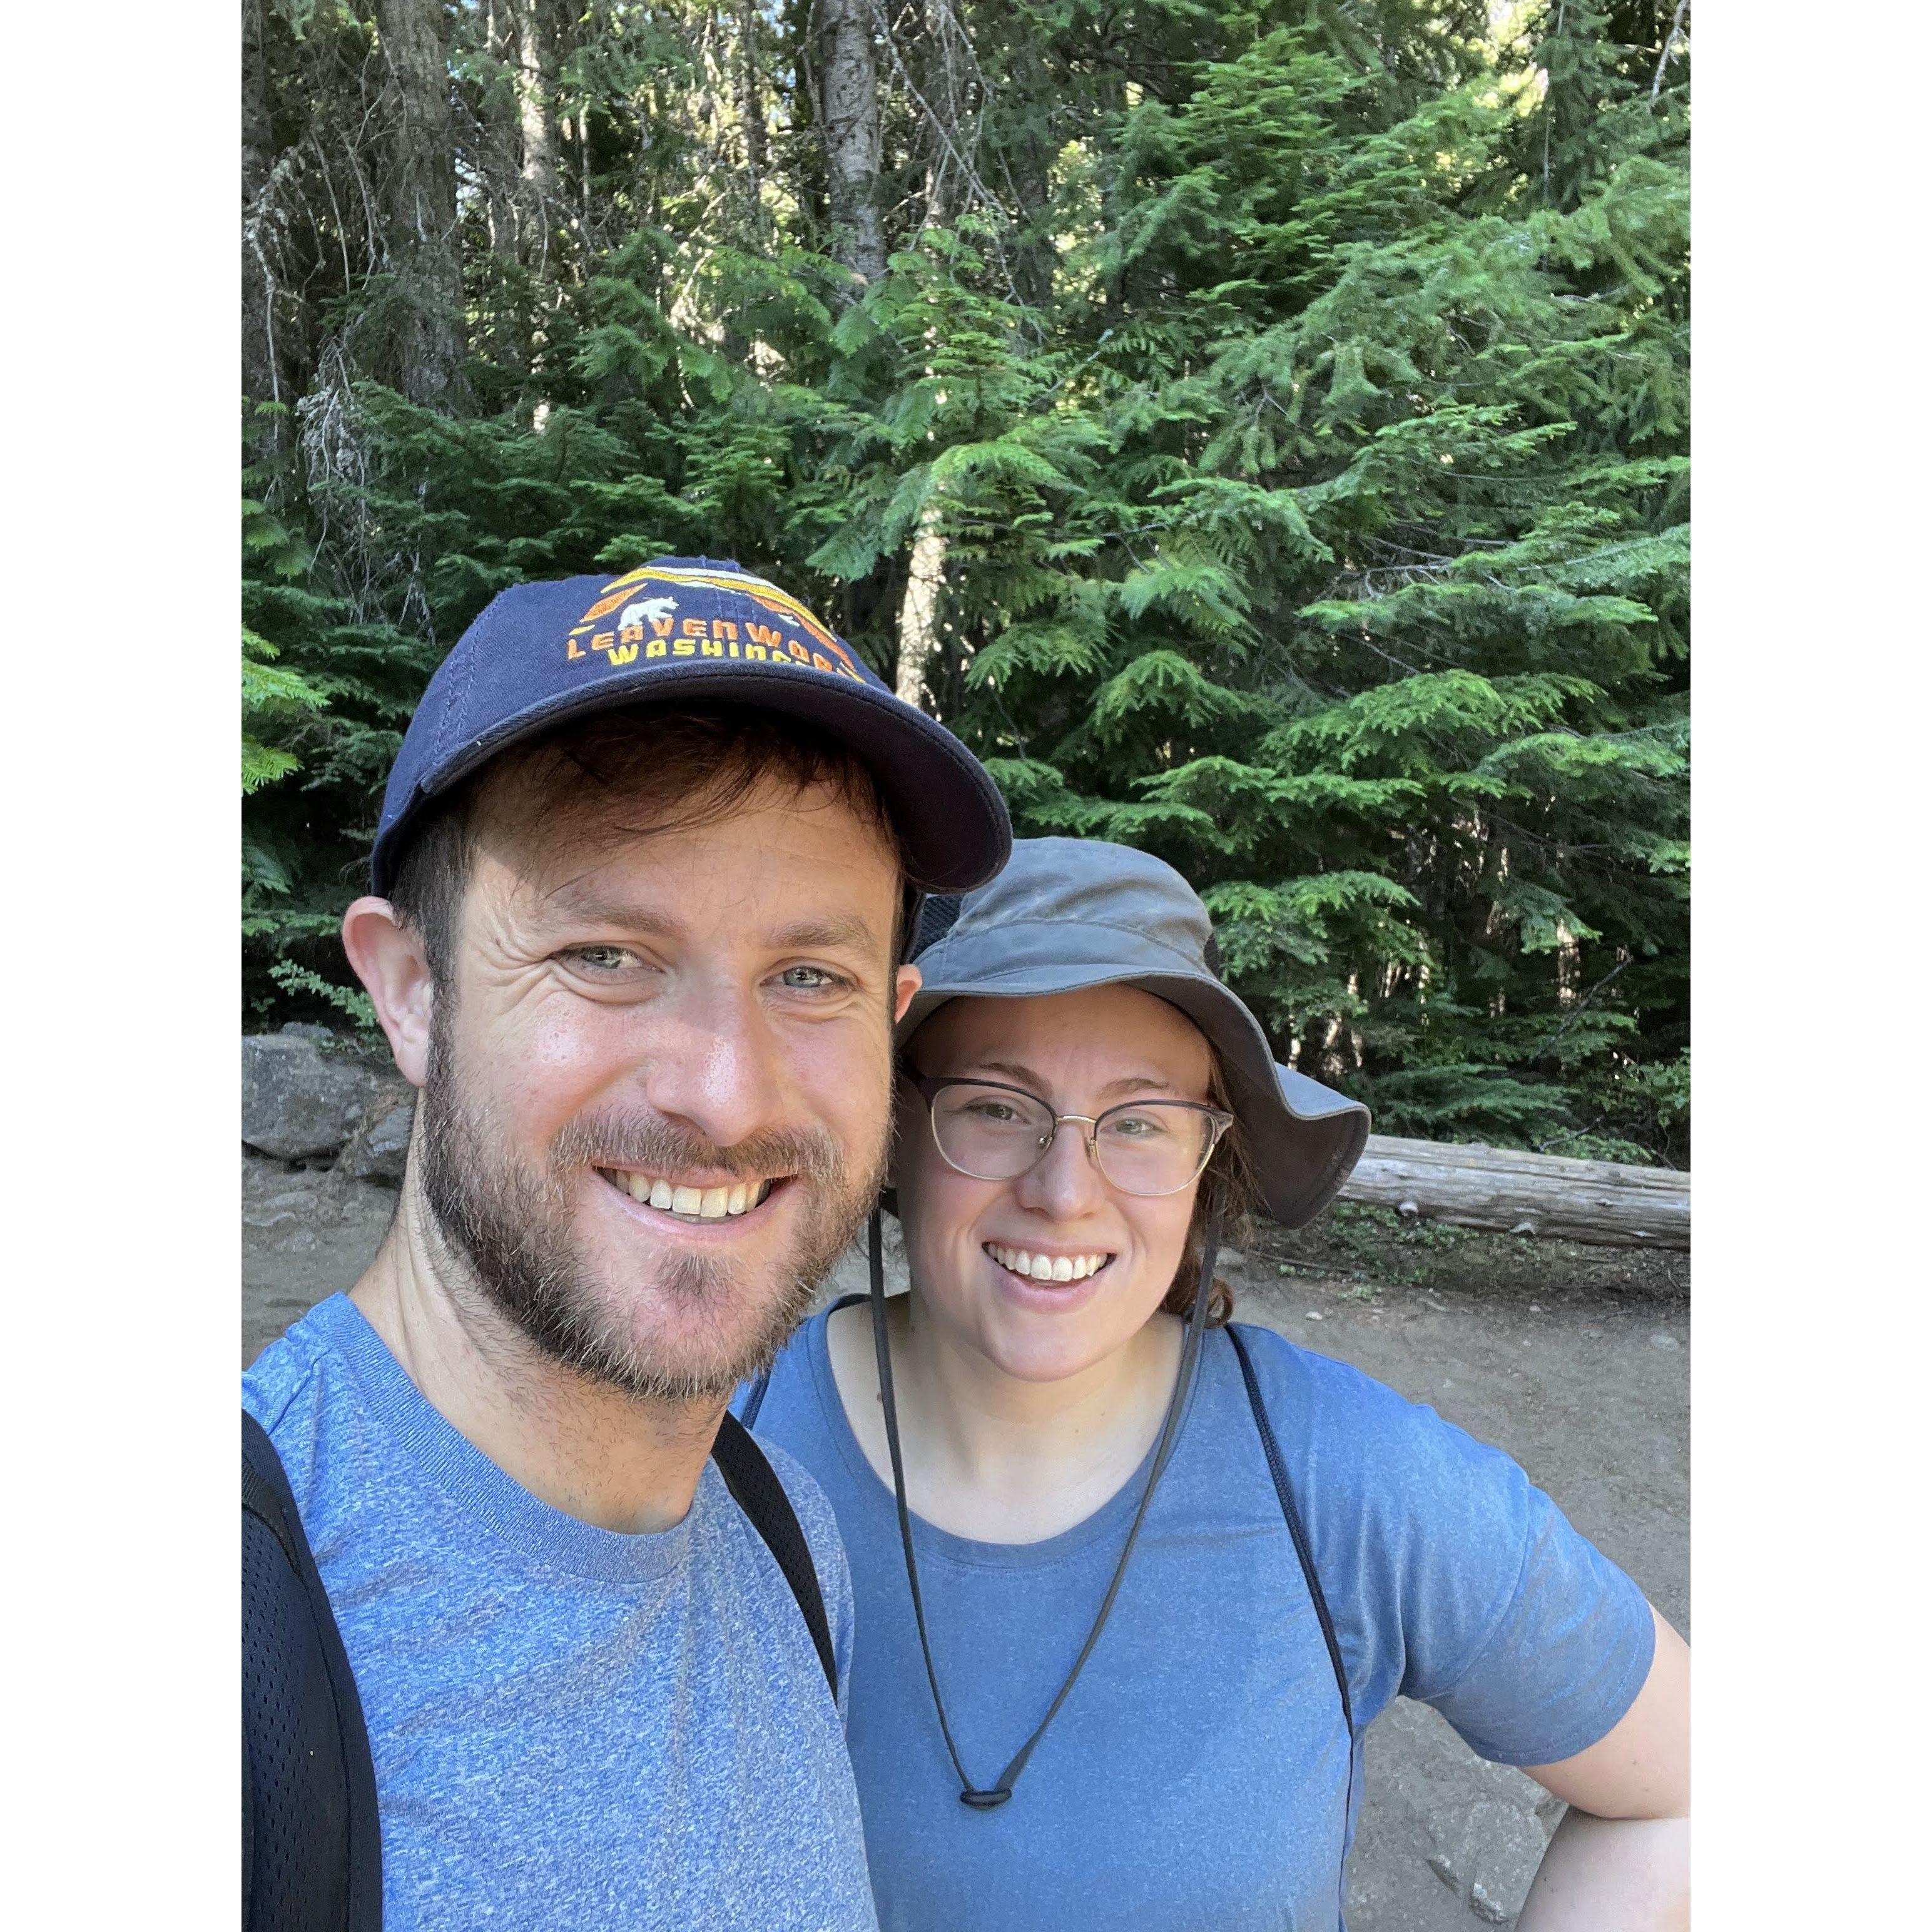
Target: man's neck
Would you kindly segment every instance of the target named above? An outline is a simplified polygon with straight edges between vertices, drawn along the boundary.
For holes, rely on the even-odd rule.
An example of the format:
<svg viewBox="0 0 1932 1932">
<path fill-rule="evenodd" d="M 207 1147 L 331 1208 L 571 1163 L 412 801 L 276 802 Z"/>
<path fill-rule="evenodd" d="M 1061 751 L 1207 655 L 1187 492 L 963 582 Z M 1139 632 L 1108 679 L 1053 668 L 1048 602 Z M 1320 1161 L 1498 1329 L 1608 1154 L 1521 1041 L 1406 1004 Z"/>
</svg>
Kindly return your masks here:
<svg viewBox="0 0 1932 1932">
<path fill-rule="evenodd" d="M 406 1183 L 398 1216 L 376 1257 L 350 1295 L 425 1400 L 485 1456 L 539 1500 L 594 1526 L 622 1533 L 657 1532 L 675 1526 L 688 1512 L 725 1404 L 722 1400 L 666 1403 L 630 1395 L 563 1367 L 544 1356 L 498 1310 L 437 1235 L 418 1192 Z"/>
</svg>

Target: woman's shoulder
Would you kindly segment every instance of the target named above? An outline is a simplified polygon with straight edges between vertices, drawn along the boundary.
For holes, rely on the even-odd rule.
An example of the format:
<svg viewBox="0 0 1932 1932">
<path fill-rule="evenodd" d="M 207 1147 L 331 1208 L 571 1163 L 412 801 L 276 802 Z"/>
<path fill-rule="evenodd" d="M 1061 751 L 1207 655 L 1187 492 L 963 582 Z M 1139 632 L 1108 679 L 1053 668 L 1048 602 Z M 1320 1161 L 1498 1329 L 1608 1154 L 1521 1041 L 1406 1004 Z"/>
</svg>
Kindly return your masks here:
<svg viewBox="0 0 1932 1932">
<path fill-rule="evenodd" d="M 1234 1323 L 1254 1371 L 1256 1388 L 1272 1430 L 1290 1458 L 1332 1492 L 1338 1485 L 1352 1490 L 1364 1504 L 1379 1500 L 1405 1512 L 1423 1498 L 1464 1487 L 1472 1502 L 1480 1493 L 1513 1491 L 1524 1478 L 1513 1459 L 1443 1418 L 1428 1402 L 1415 1400 L 1352 1364 L 1300 1346 L 1270 1328 L 1250 1323 Z"/>
<path fill-rule="evenodd" d="M 1433 1409 L 1415 1402 L 1352 1364 L 1298 1345 L 1274 1329 L 1254 1323 L 1236 1322 L 1228 1324 L 1231 1341 L 1238 1337 L 1253 1372 L 1259 1395 L 1278 1430 L 1284 1416 L 1325 1425 L 1352 1423 L 1394 1426 L 1425 1418 L 1440 1422 Z"/>
</svg>

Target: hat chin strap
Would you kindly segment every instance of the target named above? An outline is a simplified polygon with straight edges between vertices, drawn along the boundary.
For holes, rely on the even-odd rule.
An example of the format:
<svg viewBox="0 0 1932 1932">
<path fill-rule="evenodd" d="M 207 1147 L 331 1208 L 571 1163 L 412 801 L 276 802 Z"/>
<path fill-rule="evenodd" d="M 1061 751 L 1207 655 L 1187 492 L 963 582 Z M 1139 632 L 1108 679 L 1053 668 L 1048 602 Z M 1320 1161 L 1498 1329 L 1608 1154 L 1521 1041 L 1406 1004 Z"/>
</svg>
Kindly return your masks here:
<svg viewBox="0 0 1932 1932">
<path fill-rule="evenodd" d="M 870 1303 L 879 1381 L 904 1563 L 925 1666 L 942 1736 L 960 1784 L 962 1803 L 978 1810 L 992 1810 L 1010 1800 L 1016 1782 L 1065 1701 L 1096 1646 L 1117 1598 L 1157 1485 L 1171 1456 L 1197 1375 L 1222 1224 L 1226 1197 L 1216 1184 L 1210 1201 L 1198 1283 L 1186 1328 L 1180 1364 L 1144 1489 L 1115 1569 L 1084 1643 L 1042 1720 L 991 1787 L 976 1787 L 964 1769 L 948 1720 L 929 1644 L 907 1499 L 886 1316 L 881 1220 L 875 1208 L 868 1226 Z"/>
</svg>

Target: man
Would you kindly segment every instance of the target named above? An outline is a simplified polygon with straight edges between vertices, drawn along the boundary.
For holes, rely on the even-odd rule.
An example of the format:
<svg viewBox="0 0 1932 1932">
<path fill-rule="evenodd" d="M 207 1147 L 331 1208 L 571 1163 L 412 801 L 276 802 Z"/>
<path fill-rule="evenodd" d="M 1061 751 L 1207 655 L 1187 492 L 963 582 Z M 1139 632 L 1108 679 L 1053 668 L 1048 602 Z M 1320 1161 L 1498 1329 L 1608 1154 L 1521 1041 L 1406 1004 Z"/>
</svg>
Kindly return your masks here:
<svg viewBox="0 0 1932 1932">
<path fill-rule="evenodd" d="M 336 1618 L 368 1724 L 380 1810 L 384 1922 L 392 1928 L 870 1928 L 874 1922 L 842 1726 L 801 1606 L 710 1456 L 730 1392 L 770 1361 L 874 1196 L 887 1144 L 892 1027 L 919 982 L 901 961 L 915 888 L 962 889 L 998 869 L 1011 836 L 997 794 L 963 746 L 890 692 L 801 604 L 735 566 L 671 558 L 620 578 L 521 586 L 500 595 L 440 668 L 406 735 L 385 799 L 367 896 L 348 909 L 343 943 L 419 1102 L 397 1217 L 369 1272 L 266 1351 L 244 1380 L 244 1405 L 272 1438 Z M 842 1681 L 850 1640 L 850 1588 L 829 1508 L 795 1463 L 772 1458 L 810 1549 Z"/>
</svg>

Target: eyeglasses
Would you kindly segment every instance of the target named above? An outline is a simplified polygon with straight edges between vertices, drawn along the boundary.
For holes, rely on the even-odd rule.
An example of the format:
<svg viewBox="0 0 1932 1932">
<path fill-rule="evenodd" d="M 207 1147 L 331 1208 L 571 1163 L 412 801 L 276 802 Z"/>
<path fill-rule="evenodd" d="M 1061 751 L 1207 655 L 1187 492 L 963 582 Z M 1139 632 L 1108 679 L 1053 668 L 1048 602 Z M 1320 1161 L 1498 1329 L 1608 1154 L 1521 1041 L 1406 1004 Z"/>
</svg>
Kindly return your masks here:
<svg viewBox="0 0 1932 1932">
<path fill-rule="evenodd" d="M 949 1166 L 968 1177 L 992 1181 L 1018 1179 L 1046 1159 L 1063 1124 L 1084 1125 L 1088 1153 L 1102 1178 L 1123 1193 L 1155 1198 L 1180 1192 L 1199 1178 L 1234 1115 L 1202 1103 L 1160 1100 L 1133 1101 L 1106 1109 L 1100 1117 L 1056 1114 L 1048 1101 L 1024 1090 L 997 1082 L 948 1077 L 932 1078 L 905 1070 L 905 1077 L 927 1103 L 935 1145 Z"/>
</svg>

